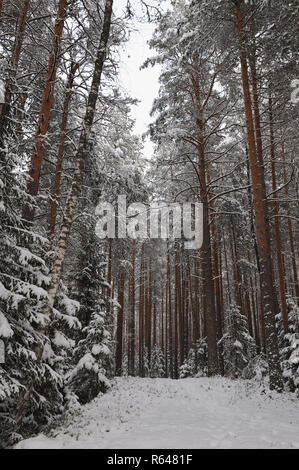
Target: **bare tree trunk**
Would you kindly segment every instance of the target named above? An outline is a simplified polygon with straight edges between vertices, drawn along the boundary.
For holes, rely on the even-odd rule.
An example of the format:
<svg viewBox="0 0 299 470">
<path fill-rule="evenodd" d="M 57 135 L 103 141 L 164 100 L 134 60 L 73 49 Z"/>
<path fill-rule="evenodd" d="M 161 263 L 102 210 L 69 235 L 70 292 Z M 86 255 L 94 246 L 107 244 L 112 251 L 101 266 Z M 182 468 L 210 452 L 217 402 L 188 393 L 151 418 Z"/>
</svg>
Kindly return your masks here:
<svg viewBox="0 0 299 470">
<path fill-rule="evenodd" d="M 115 376 L 121 376 L 122 372 L 122 366 L 123 344 L 123 328 L 124 306 L 124 297 L 125 279 L 122 267 L 120 270 L 118 286 L 118 302 L 120 306 L 117 313 L 117 318 L 116 339 L 116 343 L 115 366 Z"/>
<path fill-rule="evenodd" d="M 168 335 L 169 341 L 168 339 L 169 349 L 169 375 L 172 379 L 173 377 L 173 332 L 172 309 L 172 300 L 171 277 L 171 268 L 170 261 L 169 242 L 167 242 L 167 276 L 168 298 Z"/>
<path fill-rule="evenodd" d="M 161 299 L 161 329 L 160 342 L 160 346 L 163 353 L 164 353 L 164 290 L 162 286 Z"/>
<path fill-rule="evenodd" d="M 293 273 L 294 282 L 295 286 L 295 292 L 297 300 L 297 304 L 299 307 L 299 286 L 297 270 L 296 258 L 294 240 L 292 225 L 290 205 L 288 201 L 287 201 L 286 205 L 288 220 L 289 239 L 290 241 L 291 254 Z M 282 142 L 282 153 L 283 169 L 283 173 L 285 189 L 285 193 L 288 199 L 289 192 L 288 190 L 287 179 L 286 166 L 285 153 L 285 149 L 284 142 Z"/>
<path fill-rule="evenodd" d="M 193 339 L 194 343 L 199 340 L 200 336 L 200 331 L 199 310 L 199 262 L 197 254 L 195 255 L 194 264 L 194 277 L 193 281 L 194 301 L 193 326 L 194 332 Z"/>
<path fill-rule="evenodd" d="M 273 203 L 274 215 L 275 237 L 276 244 L 277 262 L 279 278 L 280 292 L 281 304 L 284 330 L 286 334 L 288 330 L 288 316 L 286 302 L 286 294 L 283 261 L 282 257 L 281 240 L 280 230 L 279 213 L 279 209 L 277 199 L 276 191 L 277 187 L 276 180 L 275 149 L 274 137 L 273 122 L 273 115 L 272 98 L 270 90 L 269 93 L 269 116 L 270 138 L 270 145 L 271 165 L 272 177 Z"/>
<path fill-rule="evenodd" d="M 139 299 L 139 376 L 144 378 L 144 297 L 145 299 L 144 292 L 144 247 L 142 247 L 141 255 L 140 272 L 140 276 Z"/>
<path fill-rule="evenodd" d="M 57 212 L 58 199 L 60 190 L 60 186 L 62 171 L 62 163 L 64 155 L 66 135 L 67 131 L 68 120 L 69 110 L 73 89 L 72 91 L 75 75 L 79 67 L 79 63 L 72 63 L 70 69 L 66 89 L 65 101 L 64 102 L 62 118 L 60 139 L 56 164 L 54 185 L 53 187 L 51 204 L 49 222 L 48 233 L 50 241 L 53 240 L 56 222 Z"/>
<path fill-rule="evenodd" d="M 148 273 L 148 285 L 147 306 L 147 343 L 148 361 L 149 369 L 151 364 L 152 350 L 152 297 L 153 299 L 152 292 L 152 269 L 151 260 L 149 260 Z"/>
<path fill-rule="evenodd" d="M 48 69 L 45 80 L 36 133 L 34 143 L 34 148 L 30 166 L 30 179 L 28 185 L 28 193 L 32 196 L 36 196 L 38 193 L 41 168 L 44 154 L 45 137 L 48 131 L 49 126 L 50 114 L 52 107 L 55 87 L 56 77 L 58 67 L 61 48 L 62 35 L 67 12 L 68 0 L 60 0 L 59 2 L 52 43 L 52 48 L 50 58 L 49 57 Z M 27 204 L 23 211 L 23 216 L 26 221 L 31 222 L 34 220 L 35 209 Z"/>
<path fill-rule="evenodd" d="M 204 324 L 207 337 L 208 351 L 208 371 L 209 375 L 216 375 L 219 371 L 219 367 L 217 345 L 217 324 L 215 302 L 215 294 L 213 274 L 211 244 L 210 222 L 209 211 L 209 201 L 207 183 L 208 176 L 207 173 L 207 163 L 205 160 L 204 137 L 204 127 L 202 102 L 197 69 L 200 66 L 195 62 L 195 71 L 191 77 L 196 107 L 196 121 L 198 132 L 198 143 L 197 147 L 200 190 L 200 199 L 203 206 L 203 243 L 200 251 L 201 255 L 201 265 L 202 277 L 203 297 L 204 313 L 205 319 Z"/>
<path fill-rule="evenodd" d="M 154 299 L 153 310 L 153 340 L 152 345 L 153 343 L 153 349 L 156 346 L 157 342 L 157 309 L 156 302 Z"/>
<path fill-rule="evenodd" d="M 175 250 L 175 260 L 174 258 L 175 266 L 175 285 L 174 290 L 175 288 L 174 297 L 174 359 L 173 368 L 174 378 L 177 379 L 178 377 L 178 360 L 179 346 L 181 352 L 183 344 L 181 333 L 181 324 L 180 327 L 180 343 L 178 336 L 179 331 L 178 330 L 178 322 L 179 314 L 181 318 L 181 283 L 179 259 L 178 247 L 176 243 Z"/>
<path fill-rule="evenodd" d="M 270 256 L 270 249 L 267 234 L 263 200 L 262 185 L 260 180 L 259 165 L 256 149 L 252 111 L 251 99 L 249 85 L 246 50 L 244 39 L 243 20 L 240 0 L 234 0 L 235 7 L 237 26 L 240 42 L 240 57 L 244 100 L 247 132 L 253 192 L 255 212 L 256 228 L 259 255 L 261 266 L 261 276 L 265 321 L 265 326 L 267 346 L 267 355 L 269 367 L 270 385 L 270 389 L 282 390 L 282 379 L 277 341 L 277 336 L 275 324 L 275 307 L 273 299 L 274 285 L 272 275 L 272 264 Z"/>
<path fill-rule="evenodd" d="M 169 347 L 169 343 L 168 316 L 168 308 L 169 300 L 168 302 L 169 297 L 168 280 L 168 268 L 167 270 L 167 278 L 165 294 L 165 377 L 167 378 L 169 373 L 168 356 Z"/>
<path fill-rule="evenodd" d="M 134 377 L 135 373 L 135 240 L 133 240 L 132 245 L 132 266 L 130 274 L 129 285 L 130 295 L 129 308 L 128 331 L 128 374 Z"/>
</svg>

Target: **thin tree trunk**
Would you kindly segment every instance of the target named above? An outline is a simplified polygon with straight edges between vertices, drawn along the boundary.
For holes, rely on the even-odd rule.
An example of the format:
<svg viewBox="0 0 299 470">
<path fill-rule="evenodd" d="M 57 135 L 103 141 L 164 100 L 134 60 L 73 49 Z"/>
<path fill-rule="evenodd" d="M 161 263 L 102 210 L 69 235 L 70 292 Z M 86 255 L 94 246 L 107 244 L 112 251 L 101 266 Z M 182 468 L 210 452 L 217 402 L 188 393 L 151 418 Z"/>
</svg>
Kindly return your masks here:
<svg viewBox="0 0 299 470">
<path fill-rule="evenodd" d="M 169 283 L 168 274 L 168 267 L 167 270 L 167 278 L 165 294 L 165 376 L 167 379 L 169 371 L 168 360 L 169 343 L 168 324 L 168 314 L 169 294 L 168 281 Z"/>
<path fill-rule="evenodd" d="M 286 302 L 286 294 L 283 261 L 282 257 L 281 240 L 280 230 L 279 213 L 279 209 L 277 199 L 276 191 L 277 187 L 276 180 L 275 149 L 274 137 L 273 120 L 273 115 L 272 98 L 270 90 L 269 93 L 269 116 L 270 138 L 270 147 L 271 165 L 272 177 L 273 203 L 275 233 L 277 262 L 279 278 L 280 292 L 282 315 L 285 334 L 288 330 L 288 316 Z"/>
<path fill-rule="evenodd" d="M 140 274 L 139 300 L 139 376 L 144 378 L 144 296 L 144 247 L 142 247 L 141 255 Z"/>
<path fill-rule="evenodd" d="M 194 299 L 194 303 L 193 324 L 194 334 L 193 339 L 195 344 L 199 339 L 200 337 L 200 331 L 199 310 L 199 262 L 197 254 L 195 254 L 194 265 L 194 278 L 193 283 Z"/>
<path fill-rule="evenodd" d="M 175 275 L 174 310 L 174 356 L 173 371 L 175 380 L 178 378 L 178 359 L 179 347 L 182 348 L 182 339 L 180 336 L 180 346 L 178 339 L 178 319 L 181 314 L 181 285 L 179 260 L 178 247 L 176 243 L 175 250 Z"/>
<path fill-rule="evenodd" d="M 289 235 L 291 254 L 293 274 L 297 304 L 299 307 L 299 286 L 297 270 L 296 258 L 294 241 L 292 225 L 290 205 L 287 200 L 286 206 L 288 219 L 288 225 Z M 285 189 L 285 193 L 288 199 L 289 192 L 288 190 L 287 179 L 286 166 L 285 151 L 284 142 L 282 142 L 282 153 L 283 169 L 283 173 Z"/>
<path fill-rule="evenodd" d="M 118 286 L 118 302 L 120 306 L 117 313 L 117 317 L 116 340 L 116 344 L 115 367 L 115 376 L 121 376 L 122 372 L 122 365 L 123 343 L 123 327 L 124 305 L 124 287 L 125 281 L 123 269 L 121 268 L 119 277 Z"/>
<path fill-rule="evenodd" d="M 171 285 L 171 270 L 170 261 L 169 242 L 167 242 L 167 276 L 168 298 L 168 310 L 169 334 L 168 332 L 169 341 L 168 339 L 169 345 L 169 375 L 172 379 L 173 377 L 173 331 L 172 310 L 172 306 Z"/>
<path fill-rule="evenodd" d="M 49 221 L 48 234 L 50 241 L 53 240 L 56 222 L 58 201 L 62 171 L 62 163 L 64 155 L 65 145 L 67 130 L 69 110 L 72 95 L 73 91 L 73 85 L 76 72 L 79 67 L 79 63 L 72 63 L 70 68 L 68 80 L 67 82 L 65 99 L 63 109 L 61 128 L 60 138 L 55 172 L 55 178 L 53 187 L 51 204 Z"/>
<path fill-rule="evenodd" d="M 130 293 L 129 308 L 128 333 L 128 371 L 129 375 L 134 376 L 135 374 L 135 244 L 135 240 L 133 240 L 132 245 L 132 266 L 130 275 L 129 286 Z"/>
<path fill-rule="evenodd" d="M 250 163 L 252 180 L 255 212 L 256 227 L 259 255 L 261 266 L 261 271 L 262 291 L 264 308 L 267 349 L 267 355 L 269 367 L 270 385 L 270 389 L 282 390 L 282 379 L 279 354 L 277 342 L 277 336 L 275 324 L 275 306 L 273 300 L 274 285 L 272 275 L 272 264 L 270 256 L 270 249 L 267 236 L 266 224 L 263 199 L 262 187 L 260 179 L 259 166 L 256 149 L 254 131 L 251 100 L 249 85 L 247 62 L 246 52 L 244 39 L 243 20 L 241 8 L 241 0 L 236 0 L 235 5 L 236 19 L 240 42 L 240 57 L 245 111 Z"/>
</svg>

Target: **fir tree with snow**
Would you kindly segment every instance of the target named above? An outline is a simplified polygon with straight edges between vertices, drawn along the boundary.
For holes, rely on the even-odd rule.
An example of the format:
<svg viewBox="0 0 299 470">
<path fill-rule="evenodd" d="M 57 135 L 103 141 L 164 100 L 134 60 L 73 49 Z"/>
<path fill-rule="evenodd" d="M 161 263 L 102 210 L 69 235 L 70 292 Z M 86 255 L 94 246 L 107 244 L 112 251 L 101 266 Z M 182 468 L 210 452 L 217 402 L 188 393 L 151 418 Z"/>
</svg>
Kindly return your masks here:
<svg viewBox="0 0 299 470">
<path fill-rule="evenodd" d="M 244 368 L 248 365 L 249 361 L 254 357 L 256 348 L 253 338 L 249 335 L 247 319 L 241 312 L 240 307 L 233 303 L 230 308 L 226 313 L 225 322 L 225 329 L 224 334 L 220 341 L 223 346 L 224 365 L 225 375 L 234 378 L 240 377 Z"/>
<path fill-rule="evenodd" d="M 77 396 L 80 403 L 87 403 L 95 397 L 101 392 L 104 393 L 110 386 L 109 378 L 112 370 L 112 350 L 111 335 L 109 329 L 109 313 L 110 304 L 107 294 L 100 294 L 109 288 L 104 277 L 104 269 L 106 265 L 103 261 L 103 256 L 100 245 L 93 234 L 84 248 L 84 257 L 85 265 L 77 276 L 78 294 L 78 300 L 80 304 L 79 318 L 84 326 L 78 337 L 76 346 L 74 350 L 74 355 L 75 367 L 67 376 L 68 388 Z"/>
<path fill-rule="evenodd" d="M 158 345 L 155 345 L 152 352 L 151 359 L 150 377 L 155 378 L 161 378 L 165 376 L 165 358 L 163 353 L 161 349 Z"/>
<path fill-rule="evenodd" d="M 277 326 L 279 333 L 279 342 L 285 388 L 289 391 L 294 392 L 299 396 L 299 308 L 292 298 L 288 298 L 287 301 L 288 323 L 288 331 L 286 334 L 284 331 L 281 312 L 277 317 Z"/>
<path fill-rule="evenodd" d="M 184 362 L 180 368 L 180 378 L 195 377 L 202 377 L 207 375 L 208 371 L 207 345 L 206 338 L 200 338 L 196 343 L 194 347 L 190 348 L 188 355 Z"/>
</svg>

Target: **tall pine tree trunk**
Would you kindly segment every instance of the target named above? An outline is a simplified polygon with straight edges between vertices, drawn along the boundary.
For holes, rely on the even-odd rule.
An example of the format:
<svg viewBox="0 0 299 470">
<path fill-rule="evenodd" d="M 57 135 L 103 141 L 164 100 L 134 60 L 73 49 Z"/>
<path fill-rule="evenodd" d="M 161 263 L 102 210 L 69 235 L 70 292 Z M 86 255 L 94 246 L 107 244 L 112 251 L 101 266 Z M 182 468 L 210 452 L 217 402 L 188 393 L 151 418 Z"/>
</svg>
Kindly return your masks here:
<svg viewBox="0 0 299 470">
<path fill-rule="evenodd" d="M 199 175 L 200 181 L 200 198 L 203 208 L 203 243 L 200 251 L 201 255 L 202 269 L 203 298 L 205 321 L 205 331 L 207 336 L 208 354 L 208 371 L 209 375 L 214 375 L 219 372 L 219 368 L 217 344 L 217 326 L 215 300 L 215 293 L 213 271 L 212 260 L 210 224 L 209 209 L 209 200 L 207 182 L 208 178 L 207 171 L 207 163 L 205 157 L 204 132 L 204 124 L 202 103 L 201 92 L 198 77 L 198 69 L 199 65 L 195 61 L 195 71 L 192 77 L 192 82 L 196 108 L 196 120 L 198 136 L 198 143 L 197 147 Z"/>
<path fill-rule="evenodd" d="M 129 285 L 130 294 L 129 297 L 129 308 L 128 331 L 128 374 L 132 376 L 136 375 L 135 374 L 135 240 L 133 240 L 132 245 L 132 265 L 130 274 Z"/>
<path fill-rule="evenodd" d="M 256 149 L 252 111 L 251 99 L 249 85 L 246 50 L 245 46 L 243 24 L 243 18 L 241 8 L 242 1 L 235 0 L 235 9 L 237 26 L 240 42 L 240 56 L 242 80 L 247 132 L 248 143 L 253 192 L 258 250 L 261 267 L 261 278 L 263 302 L 265 321 L 265 326 L 267 349 L 267 355 L 269 367 L 270 385 L 270 389 L 282 390 L 282 380 L 275 322 L 275 305 L 273 299 L 273 293 L 275 288 L 272 276 L 272 264 L 270 256 L 270 248 L 267 236 L 266 223 L 264 209 L 262 186 L 260 177 L 259 166 Z"/>
<path fill-rule="evenodd" d="M 286 295 L 285 280 L 283 262 L 281 244 L 280 226 L 279 215 L 279 210 L 276 191 L 277 190 L 276 175 L 275 148 L 274 136 L 273 121 L 273 113 L 272 98 L 270 90 L 269 93 L 269 117 L 270 139 L 270 147 L 271 165 L 272 179 L 273 201 L 274 222 L 275 230 L 276 251 L 279 280 L 280 292 L 282 315 L 285 334 L 288 332 L 288 317 L 286 301 Z"/>
<path fill-rule="evenodd" d="M 45 140 L 48 130 L 54 94 L 56 78 L 61 48 L 62 35 L 67 12 L 68 2 L 67 0 L 59 0 L 57 15 L 55 23 L 53 39 L 52 40 L 52 48 L 48 64 L 48 68 L 45 80 L 36 133 L 34 143 L 34 148 L 30 165 L 30 179 L 28 183 L 28 193 L 32 196 L 37 196 L 39 187 L 40 175 L 44 153 Z M 26 221 L 31 222 L 34 220 L 35 209 L 27 204 L 23 211 L 23 216 Z"/>
<path fill-rule="evenodd" d="M 288 201 L 287 201 L 286 205 L 288 221 L 289 238 L 290 244 L 292 264 L 294 284 L 295 286 L 295 292 L 297 300 L 297 304 L 299 307 L 299 286 L 297 270 L 296 258 L 294 240 L 292 224 L 291 215 L 290 205 Z M 282 154 L 283 170 L 283 174 L 285 189 L 285 193 L 288 199 L 289 194 L 287 182 L 286 164 L 285 155 L 285 146 L 283 141 L 282 144 Z"/>
<path fill-rule="evenodd" d="M 115 376 L 122 376 L 122 369 L 123 347 L 123 331 L 124 309 L 124 300 L 125 278 L 122 266 L 120 269 L 118 285 L 118 303 L 120 306 L 118 309 L 117 316 L 116 339 L 115 365 Z"/>
<path fill-rule="evenodd" d="M 140 272 L 139 301 L 139 376 L 144 378 L 144 309 L 144 297 L 145 299 L 144 292 L 144 248 L 142 245 L 141 256 L 140 268 Z"/>
<path fill-rule="evenodd" d="M 30 4 L 30 0 L 23 0 L 21 5 L 16 28 L 16 32 L 12 55 L 11 54 L 10 64 L 11 70 L 5 86 L 5 102 L 0 107 L 0 142 L 2 147 L 2 143 L 4 136 L 4 134 L 7 130 L 9 121 L 11 100 L 12 100 L 12 94 L 15 81 L 17 74 L 20 56 L 23 45 L 24 35 L 26 27 L 26 23 Z"/>
</svg>

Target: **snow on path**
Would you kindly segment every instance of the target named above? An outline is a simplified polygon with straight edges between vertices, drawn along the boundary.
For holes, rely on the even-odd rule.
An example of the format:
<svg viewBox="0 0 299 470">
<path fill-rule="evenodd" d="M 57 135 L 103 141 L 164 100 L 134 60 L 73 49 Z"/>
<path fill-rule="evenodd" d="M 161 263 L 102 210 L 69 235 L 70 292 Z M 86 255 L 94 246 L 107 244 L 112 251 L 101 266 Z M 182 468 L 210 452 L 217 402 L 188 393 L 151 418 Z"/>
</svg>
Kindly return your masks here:
<svg viewBox="0 0 299 470">
<path fill-rule="evenodd" d="M 113 388 L 106 394 L 79 408 L 65 418 L 63 423 L 48 436 L 42 435 L 22 441 L 15 447 L 19 449 L 56 448 L 132 449 L 145 448 L 153 449 L 174 448 L 186 449 L 205 448 L 299 448 L 299 400 L 292 394 L 279 394 L 267 391 L 248 381 L 233 381 L 219 377 L 177 380 L 161 379 L 123 378 L 116 379 Z"/>
</svg>

